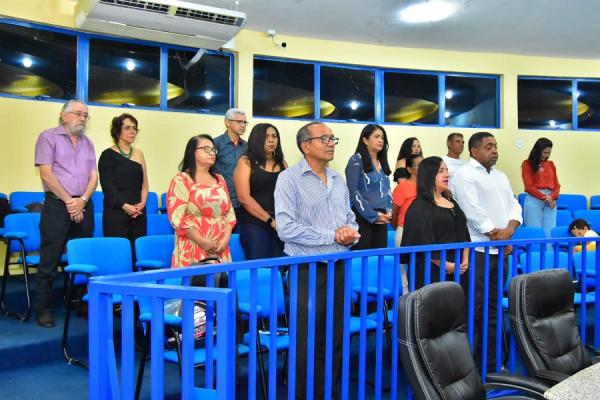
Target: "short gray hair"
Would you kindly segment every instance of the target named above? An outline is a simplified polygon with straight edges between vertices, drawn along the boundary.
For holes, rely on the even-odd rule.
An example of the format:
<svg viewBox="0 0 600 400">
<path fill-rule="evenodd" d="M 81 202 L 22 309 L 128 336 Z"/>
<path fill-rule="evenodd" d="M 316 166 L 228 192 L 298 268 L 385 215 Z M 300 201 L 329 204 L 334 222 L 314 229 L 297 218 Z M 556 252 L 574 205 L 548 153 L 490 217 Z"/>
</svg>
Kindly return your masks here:
<svg viewBox="0 0 600 400">
<path fill-rule="evenodd" d="M 302 153 L 304 154 L 301 147 L 301 144 L 309 139 L 310 139 L 310 127 L 316 125 L 324 125 L 324 123 L 319 121 L 313 121 L 301 127 L 298 132 L 296 138 L 297 146 L 301 152 Z"/>
<path fill-rule="evenodd" d="M 59 123 L 61 126 L 64 122 L 62 119 L 62 114 L 63 112 L 67 112 L 71 110 L 73 104 L 77 103 L 82 104 L 82 105 L 87 107 L 87 105 L 84 101 L 75 99 L 72 99 L 63 104 L 59 117 Z"/>
<path fill-rule="evenodd" d="M 236 115 L 241 115 L 246 116 L 246 114 L 243 110 L 236 108 L 230 108 L 232 109 L 228 109 L 225 114 L 225 119 L 227 120 L 231 120 L 235 119 Z"/>
</svg>

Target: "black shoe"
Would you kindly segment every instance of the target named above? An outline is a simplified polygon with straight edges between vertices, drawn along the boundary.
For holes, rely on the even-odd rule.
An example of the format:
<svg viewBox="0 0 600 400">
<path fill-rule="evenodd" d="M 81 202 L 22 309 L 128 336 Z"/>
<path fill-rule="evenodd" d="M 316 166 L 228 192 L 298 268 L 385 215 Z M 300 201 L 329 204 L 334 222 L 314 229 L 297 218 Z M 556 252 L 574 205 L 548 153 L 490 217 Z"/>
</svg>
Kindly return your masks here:
<svg viewBox="0 0 600 400">
<path fill-rule="evenodd" d="M 37 316 L 37 324 L 42 327 L 47 328 L 51 328 L 55 326 L 55 321 L 51 312 L 50 311 L 46 311 L 46 312 L 39 313 Z"/>
</svg>

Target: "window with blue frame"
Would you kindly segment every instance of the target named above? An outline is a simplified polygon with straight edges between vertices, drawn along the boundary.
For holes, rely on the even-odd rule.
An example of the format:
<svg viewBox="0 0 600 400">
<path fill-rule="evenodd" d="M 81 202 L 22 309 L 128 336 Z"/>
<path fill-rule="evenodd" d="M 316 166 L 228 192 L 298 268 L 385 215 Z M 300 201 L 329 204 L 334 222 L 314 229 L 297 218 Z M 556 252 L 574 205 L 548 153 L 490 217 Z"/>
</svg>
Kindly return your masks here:
<svg viewBox="0 0 600 400">
<path fill-rule="evenodd" d="M 67 99 L 74 98 L 76 93 L 77 36 L 49 30 L 45 30 L 10 24 L 0 24 L 0 93 L 24 97 Z"/>
<path fill-rule="evenodd" d="M 520 129 L 573 129 L 572 120 L 573 108 L 572 83 L 572 79 L 549 79 L 527 78 L 518 78 L 518 125 Z"/>
<path fill-rule="evenodd" d="M 439 125 L 439 84 L 437 75 L 399 72 L 384 72 L 384 121 L 394 123 Z"/>
<path fill-rule="evenodd" d="M 126 42 L 98 39 L 91 39 L 89 45 L 89 69 L 88 98 L 90 102 L 117 105 L 156 107 L 160 106 L 160 48 Z"/>
<path fill-rule="evenodd" d="M 600 81 L 577 81 L 577 114 L 578 128 L 583 129 L 589 129 L 600 130 Z"/>
<path fill-rule="evenodd" d="M 194 51 L 174 49 L 168 49 L 168 83 L 167 92 L 169 108 L 217 113 L 225 113 L 229 107 L 231 101 L 229 83 L 231 79 L 230 73 L 231 69 L 230 56 L 225 54 L 201 53 Z"/>
<path fill-rule="evenodd" d="M 258 116 L 293 118 L 304 118 L 309 119 L 314 118 L 315 99 L 314 86 L 314 65 L 309 63 L 279 61 L 255 58 L 254 63 L 253 94 L 253 115 Z"/>
<path fill-rule="evenodd" d="M 375 72 L 372 70 L 345 68 L 328 66 L 320 66 L 320 115 L 322 119 L 344 120 L 355 121 L 374 121 L 375 117 Z"/>
<path fill-rule="evenodd" d="M 497 125 L 497 78 L 446 75 L 445 80 L 445 111 L 444 116 L 446 125 L 460 127 L 475 127 L 479 126 L 494 127 Z"/>
</svg>

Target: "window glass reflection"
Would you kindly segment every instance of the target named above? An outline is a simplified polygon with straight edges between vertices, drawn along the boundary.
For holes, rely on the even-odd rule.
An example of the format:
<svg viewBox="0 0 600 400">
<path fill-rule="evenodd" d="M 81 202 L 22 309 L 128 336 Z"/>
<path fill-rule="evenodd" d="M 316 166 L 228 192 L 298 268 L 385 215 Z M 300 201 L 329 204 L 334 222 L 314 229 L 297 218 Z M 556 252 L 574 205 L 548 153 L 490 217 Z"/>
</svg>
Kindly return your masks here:
<svg viewBox="0 0 600 400">
<path fill-rule="evenodd" d="M 155 107 L 160 106 L 160 48 L 108 40 L 90 39 L 90 60 L 88 96 L 90 102 L 106 103 L 117 105 L 146 106 Z M 168 91 L 173 96 L 183 89 L 169 87 Z"/>
<path fill-rule="evenodd" d="M 375 76 L 374 71 L 321 66 L 320 71 L 320 88 L 321 118 L 357 121 L 374 121 L 374 94 Z"/>
<path fill-rule="evenodd" d="M 592 82 L 580 81 L 577 88 L 578 110 L 577 108 L 578 126 L 579 128 L 588 129 L 600 129 L 600 82 Z"/>
<path fill-rule="evenodd" d="M 438 98 L 439 94 L 438 89 L 438 77 L 434 75 L 392 72 L 384 73 L 384 92 L 385 96 L 384 111 L 384 118 L 385 122 L 394 122 L 408 124 L 414 123 L 423 124 L 439 124 L 438 111 Z"/>
<path fill-rule="evenodd" d="M 9 24 L 0 24 L 0 92 L 14 95 L 43 98 L 47 97 L 62 99 L 70 99 L 75 97 L 76 89 L 77 41 L 75 36 L 47 30 L 36 29 Z"/>
<path fill-rule="evenodd" d="M 572 85 L 571 80 L 551 80 L 519 78 L 518 83 L 518 121 L 520 129 L 572 129 Z"/>
<path fill-rule="evenodd" d="M 497 125 L 496 118 L 497 102 L 496 83 L 496 79 L 492 78 L 473 77 L 465 76 L 446 76 L 445 85 L 446 90 L 445 93 L 446 104 L 445 111 L 445 120 L 447 125 L 452 126 L 483 126 L 494 127 Z"/>
<path fill-rule="evenodd" d="M 254 115 L 264 116 L 294 118 L 314 118 L 314 66 L 311 64 L 255 59 L 254 64 L 253 95 L 253 107 Z"/>
<path fill-rule="evenodd" d="M 208 53 L 204 53 L 199 60 L 195 60 L 196 52 L 192 51 L 169 49 L 168 54 L 168 108 L 194 110 L 205 112 L 224 113 L 230 107 L 230 57 L 225 55 Z"/>
</svg>

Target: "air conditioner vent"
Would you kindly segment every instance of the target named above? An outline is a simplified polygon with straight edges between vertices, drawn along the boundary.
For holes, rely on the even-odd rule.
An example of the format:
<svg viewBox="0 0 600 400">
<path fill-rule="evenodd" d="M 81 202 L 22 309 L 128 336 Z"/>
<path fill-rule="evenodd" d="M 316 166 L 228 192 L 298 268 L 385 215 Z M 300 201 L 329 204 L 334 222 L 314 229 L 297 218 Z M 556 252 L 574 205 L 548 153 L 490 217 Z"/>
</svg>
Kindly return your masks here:
<svg viewBox="0 0 600 400">
<path fill-rule="evenodd" d="M 100 0 L 100 3 L 122 7 L 137 9 L 158 13 L 167 14 L 169 7 L 168 5 L 156 3 L 148 1 L 138 0 Z"/>
<path fill-rule="evenodd" d="M 233 26 L 239 26 L 238 18 L 231 16 L 203 11 L 194 10 L 186 8 L 178 7 L 175 14 L 176 16 L 180 17 L 193 19 Z"/>
</svg>

